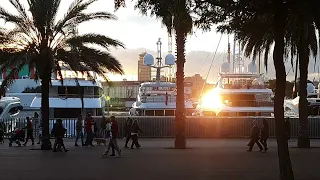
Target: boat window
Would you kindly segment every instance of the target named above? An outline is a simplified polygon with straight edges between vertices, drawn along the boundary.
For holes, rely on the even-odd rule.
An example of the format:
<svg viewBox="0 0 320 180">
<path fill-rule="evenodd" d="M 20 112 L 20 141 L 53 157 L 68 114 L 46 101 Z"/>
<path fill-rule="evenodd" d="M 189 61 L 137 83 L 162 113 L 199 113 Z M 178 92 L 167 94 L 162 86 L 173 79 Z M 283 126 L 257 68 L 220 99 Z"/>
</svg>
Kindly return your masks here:
<svg viewBox="0 0 320 180">
<path fill-rule="evenodd" d="M 54 117 L 57 118 L 77 118 L 81 112 L 81 108 L 55 108 L 54 111 Z"/>
<path fill-rule="evenodd" d="M 154 116 L 154 110 L 145 110 L 145 116 Z"/>
<path fill-rule="evenodd" d="M 174 110 L 165 110 L 165 116 L 174 116 Z"/>
<path fill-rule="evenodd" d="M 2 114 L 3 110 L 3 108 L 0 108 L 0 116 Z"/>
<path fill-rule="evenodd" d="M 99 96 L 99 98 L 102 94 L 102 92 L 103 90 L 99 87 L 94 87 L 94 94 L 95 96 Z"/>
<path fill-rule="evenodd" d="M 12 107 L 9 111 L 9 115 L 14 115 L 18 113 L 19 112 L 19 108 L 17 107 Z"/>
<path fill-rule="evenodd" d="M 308 95 L 307 99 L 308 98 L 317 98 L 317 95 Z"/>
<path fill-rule="evenodd" d="M 164 116 L 164 110 L 155 110 L 155 116 Z"/>
</svg>

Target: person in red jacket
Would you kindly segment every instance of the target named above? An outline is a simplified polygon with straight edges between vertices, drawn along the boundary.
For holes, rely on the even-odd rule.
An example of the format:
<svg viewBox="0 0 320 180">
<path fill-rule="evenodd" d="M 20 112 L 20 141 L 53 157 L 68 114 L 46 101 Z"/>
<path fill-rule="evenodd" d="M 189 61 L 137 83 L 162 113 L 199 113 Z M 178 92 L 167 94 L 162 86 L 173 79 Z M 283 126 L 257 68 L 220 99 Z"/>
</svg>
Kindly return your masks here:
<svg viewBox="0 0 320 180">
<path fill-rule="evenodd" d="M 112 154 L 109 156 L 115 156 L 115 149 L 120 157 L 121 156 L 121 152 L 120 148 L 119 148 L 117 143 L 118 129 L 118 124 L 114 116 L 112 116 L 110 117 L 112 125 L 111 126 L 111 132 L 109 144 L 107 149 L 103 155 L 103 156 L 107 156 L 109 152 L 110 149 L 112 149 Z"/>
<path fill-rule="evenodd" d="M 85 146 L 88 146 L 89 145 L 93 147 L 95 145 L 91 144 L 93 143 L 93 134 L 92 127 L 94 122 L 91 114 L 89 113 L 88 113 L 85 121 L 85 125 L 86 137 Z"/>
</svg>

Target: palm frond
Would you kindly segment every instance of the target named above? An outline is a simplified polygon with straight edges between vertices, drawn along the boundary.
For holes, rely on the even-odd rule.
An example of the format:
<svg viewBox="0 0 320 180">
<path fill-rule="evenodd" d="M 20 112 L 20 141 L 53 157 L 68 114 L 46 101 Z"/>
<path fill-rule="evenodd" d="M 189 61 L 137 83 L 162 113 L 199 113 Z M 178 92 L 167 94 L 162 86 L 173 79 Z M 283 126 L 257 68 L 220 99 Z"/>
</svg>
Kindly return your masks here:
<svg viewBox="0 0 320 180">
<path fill-rule="evenodd" d="M 9 87 L 14 83 L 15 79 L 15 75 L 19 73 L 25 64 L 25 62 L 23 62 L 19 64 L 12 69 L 11 70 L 10 72 L 2 82 L 0 88 L 0 94 L 2 95 L 6 89 L 6 87 Z"/>
<path fill-rule="evenodd" d="M 90 33 L 92 34 L 87 34 L 76 36 L 74 36 L 69 39 L 68 39 L 66 43 L 68 44 L 72 47 L 82 46 L 86 44 L 93 45 L 97 45 L 106 49 L 109 50 L 110 46 L 115 47 L 120 47 L 125 48 L 124 44 L 119 41 L 112 39 L 103 35 L 95 34 Z"/>
</svg>

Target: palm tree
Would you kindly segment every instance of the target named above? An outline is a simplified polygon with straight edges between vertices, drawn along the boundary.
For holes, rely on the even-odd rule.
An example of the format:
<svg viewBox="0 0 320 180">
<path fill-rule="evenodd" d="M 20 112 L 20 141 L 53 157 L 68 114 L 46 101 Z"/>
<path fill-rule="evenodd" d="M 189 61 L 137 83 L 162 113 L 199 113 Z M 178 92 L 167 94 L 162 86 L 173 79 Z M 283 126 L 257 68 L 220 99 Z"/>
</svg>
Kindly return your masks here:
<svg viewBox="0 0 320 180">
<path fill-rule="evenodd" d="M 223 23 L 219 26 L 218 30 L 223 32 L 234 33 L 236 37 L 242 44 L 246 56 L 252 55 L 254 59 L 258 54 L 263 53 L 264 55 L 264 61 L 266 65 L 270 51 L 273 47 L 273 56 L 276 73 L 276 85 L 274 105 L 274 109 L 277 141 L 278 145 L 278 152 L 280 172 L 281 179 L 294 179 L 290 157 L 289 155 L 288 144 L 284 131 L 285 124 L 284 117 L 284 107 L 283 109 L 286 85 L 286 74 L 284 62 L 284 54 L 286 54 L 285 50 L 287 50 L 290 46 L 284 39 L 286 32 L 286 22 L 288 15 L 288 9 L 284 1 L 270 1 L 240 0 L 235 2 L 233 1 L 219 1 L 214 0 L 203 3 L 200 0 L 197 4 L 196 11 L 200 17 L 199 22 L 202 26 L 203 22 L 208 22 L 203 28 L 210 29 L 212 24 Z"/>
<path fill-rule="evenodd" d="M 173 26 L 176 36 L 176 53 L 177 61 L 176 59 L 177 69 L 176 75 L 177 89 L 177 98 L 175 119 L 176 123 L 176 129 L 175 148 L 186 148 L 185 125 L 185 109 L 184 86 L 184 75 L 185 53 L 185 48 L 186 38 L 188 34 L 192 32 L 193 25 L 193 21 L 190 14 L 191 12 L 191 0 L 138 0 L 135 8 L 138 8 L 143 15 L 147 15 L 148 11 L 151 10 L 151 16 L 156 16 L 167 28 L 167 30 L 170 34 Z"/>
<path fill-rule="evenodd" d="M 118 41 L 102 35 L 93 33 L 80 35 L 76 33 L 78 25 L 87 21 L 100 19 L 105 20 L 116 19 L 115 16 L 107 12 L 86 12 L 86 8 L 98 0 L 76 0 L 72 3 L 62 19 L 56 19 L 61 0 L 28 0 L 25 5 L 18 0 L 9 0 L 11 4 L 18 13 L 13 14 L 0 7 L 0 19 L 13 24 L 15 28 L 1 28 L 0 39 L 1 44 L 0 51 L 0 67 L 2 72 L 8 67 L 14 67 L 2 83 L 1 88 L 10 85 L 14 82 L 14 76 L 26 63 L 30 68 L 35 68 L 39 72 L 35 79 L 41 79 L 41 92 L 42 96 L 41 105 L 41 110 L 43 125 L 43 137 L 41 149 L 51 149 L 51 145 L 49 137 L 49 90 L 51 79 L 51 72 L 57 72 L 58 77 L 62 78 L 59 62 L 63 62 L 69 66 L 72 71 L 79 72 L 86 74 L 91 77 L 90 70 L 106 78 L 104 74 L 108 72 L 123 73 L 122 66 L 108 51 L 110 47 L 125 47 L 122 43 Z M 28 5 L 28 10 L 23 6 Z"/>
</svg>

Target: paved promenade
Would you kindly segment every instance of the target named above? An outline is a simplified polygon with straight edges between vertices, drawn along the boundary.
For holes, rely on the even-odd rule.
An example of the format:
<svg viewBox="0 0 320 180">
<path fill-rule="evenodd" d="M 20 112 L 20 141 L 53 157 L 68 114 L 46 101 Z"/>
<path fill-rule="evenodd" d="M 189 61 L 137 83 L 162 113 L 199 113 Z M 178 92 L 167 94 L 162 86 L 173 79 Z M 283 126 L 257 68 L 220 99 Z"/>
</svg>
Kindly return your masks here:
<svg viewBox="0 0 320 180">
<path fill-rule="evenodd" d="M 252 153 L 246 152 L 247 139 L 233 140 L 203 139 L 188 139 L 189 150 L 178 150 L 170 149 L 173 145 L 174 139 L 141 139 L 142 149 L 123 149 L 123 156 L 119 158 L 115 157 L 101 158 L 100 154 L 102 153 L 105 147 L 74 147 L 72 141 L 68 139 L 66 144 L 70 151 L 66 153 L 55 153 L 48 151 L 30 150 L 32 146 L 22 147 L 13 147 L 9 148 L 7 144 L 0 144 L 0 180 L 7 180 L 107 180 L 190 180 L 278 180 L 278 161 L 277 157 L 276 144 L 274 140 L 270 140 L 270 151 L 267 153 L 259 153 L 257 146 Z M 319 167 L 320 161 L 320 148 L 302 149 L 295 148 L 296 142 L 294 141 L 290 143 L 290 149 L 296 180 L 313 180 L 320 179 Z M 320 147 L 320 140 L 312 140 L 313 147 Z M 119 145 L 123 147 L 124 140 L 119 140 Z"/>
</svg>

